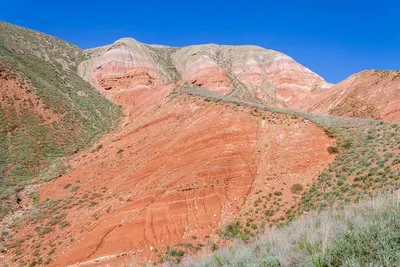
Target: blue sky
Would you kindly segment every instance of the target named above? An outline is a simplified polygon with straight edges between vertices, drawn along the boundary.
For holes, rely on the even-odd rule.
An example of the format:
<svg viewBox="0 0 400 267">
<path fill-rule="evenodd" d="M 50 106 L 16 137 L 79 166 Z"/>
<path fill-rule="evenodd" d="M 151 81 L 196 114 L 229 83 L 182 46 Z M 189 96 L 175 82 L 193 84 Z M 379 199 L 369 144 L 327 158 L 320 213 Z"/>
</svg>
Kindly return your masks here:
<svg viewBox="0 0 400 267">
<path fill-rule="evenodd" d="M 364 1 L 341 0 L 331 1 L 277 1 L 218 1 L 214 0 L 190 1 L 124 1 L 120 0 L 96 1 L 13 0 L 2 1 L 0 9 L 0 20 L 37 30 L 56 36 L 83 48 L 89 48 L 109 44 L 122 37 L 131 37 L 145 43 L 160 44 L 175 46 L 210 43 L 239 45 L 244 44 L 253 44 L 283 52 L 322 76 L 328 81 L 336 83 L 363 69 L 400 69 L 400 4 L 398 0 Z"/>
</svg>

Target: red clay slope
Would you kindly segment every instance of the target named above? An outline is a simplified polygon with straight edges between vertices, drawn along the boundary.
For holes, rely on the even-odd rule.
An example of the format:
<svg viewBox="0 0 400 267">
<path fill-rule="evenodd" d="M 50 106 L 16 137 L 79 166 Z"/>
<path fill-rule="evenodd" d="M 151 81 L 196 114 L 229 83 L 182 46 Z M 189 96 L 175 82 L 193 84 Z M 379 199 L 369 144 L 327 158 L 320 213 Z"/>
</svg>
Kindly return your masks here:
<svg viewBox="0 0 400 267">
<path fill-rule="evenodd" d="M 166 246 L 189 241 L 204 242 L 218 238 L 213 230 L 230 221 L 238 214 L 246 209 L 246 203 L 253 199 L 256 189 L 271 193 L 275 187 L 283 187 L 283 199 L 290 199 L 291 205 L 298 200 L 291 198 L 289 187 L 295 183 L 300 183 L 307 187 L 322 169 L 327 167 L 334 157 L 327 152 L 327 147 L 333 144 L 334 140 L 327 137 L 322 129 L 301 118 L 273 114 L 263 111 L 257 116 L 253 115 L 253 109 L 241 107 L 231 104 L 218 105 L 208 103 L 202 99 L 183 95 L 171 99 L 167 97 L 173 86 L 165 86 L 157 88 L 118 93 L 113 96 L 114 101 L 125 106 L 125 117 L 119 129 L 105 137 L 92 149 L 77 156 L 71 163 L 72 171 L 66 175 L 45 185 L 40 192 L 40 200 L 62 198 L 72 193 L 70 184 L 80 186 L 72 194 L 72 201 L 85 198 L 86 193 L 92 200 L 90 204 L 70 207 L 66 220 L 70 223 L 65 228 L 55 227 L 53 231 L 47 234 L 43 246 L 50 245 L 53 249 L 51 266 L 65 266 L 88 261 L 93 264 L 106 260 L 115 265 L 124 263 L 157 261 Z M 34 226 L 20 231 L 20 236 L 33 231 Z M 32 256 L 28 253 L 22 257 L 28 259 Z M 29 248 L 32 244 L 26 241 L 25 245 Z"/>
<path fill-rule="evenodd" d="M 80 65 L 80 74 L 116 103 L 124 106 L 124 118 L 118 129 L 100 140 L 93 148 L 76 156 L 70 163 L 72 171 L 56 180 L 44 185 L 40 191 L 40 201 L 61 199 L 65 206 L 57 209 L 54 216 L 45 219 L 44 226 L 33 222 L 19 231 L 15 237 L 26 238 L 31 232 L 33 237 L 24 240 L 22 247 L 26 252 L 17 256 L 28 262 L 35 258 L 35 248 L 52 257 L 50 266 L 65 266 L 78 264 L 93 265 L 106 262 L 116 266 L 128 263 L 145 263 L 158 261 L 167 247 L 180 243 L 206 243 L 210 240 L 218 241 L 219 237 L 215 230 L 250 210 L 256 198 L 280 190 L 283 204 L 277 217 L 298 203 L 290 191 L 291 185 L 301 183 L 306 190 L 321 170 L 326 168 L 335 158 L 326 151 L 335 141 L 325 135 L 323 130 L 305 119 L 232 104 L 207 102 L 204 98 L 185 95 L 170 96 L 177 82 L 204 86 L 217 93 L 240 96 L 267 103 L 323 113 L 351 116 L 380 117 L 390 120 L 398 120 L 398 76 L 378 73 L 361 73 L 332 88 L 322 78 L 280 53 L 255 47 L 241 47 L 197 46 L 179 49 L 143 45 L 130 39 L 123 39 L 113 45 L 90 51 L 91 59 Z M 44 231 L 47 224 L 52 226 L 57 214 L 64 214 L 61 222 L 48 231 Z M 4 260 L 12 266 L 15 254 L 8 250 Z M 367 112 L 360 114 L 354 112 L 361 110 Z M 353 104 L 355 98 L 361 105 Z M 336 113 L 339 107 L 343 114 Z"/>
<path fill-rule="evenodd" d="M 23 116 L 23 112 L 27 112 L 40 122 L 48 122 L 56 119 L 59 115 L 52 110 L 46 107 L 38 96 L 34 94 L 33 86 L 25 81 L 22 81 L 27 84 L 21 84 L 22 79 L 15 74 L 12 74 L 5 72 L 0 71 L 0 106 L 4 111 L 10 110 L 14 115 L 15 124 L 19 127 L 24 126 Z"/>
<path fill-rule="evenodd" d="M 21 249 L 27 253 L 17 256 L 30 263 L 35 257 L 35 247 L 43 255 L 51 255 L 52 260 L 49 266 L 67 266 L 82 262 L 95 265 L 106 260 L 115 266 L 124 263 L 158 261 L 167 246 L 185 242 L 206 243 L 210 240 L 219 240 L 214 230 L 233 220 L 238 214 L 246 211 L 253 202 L 256 192 L 273 193 L 278 187 L 287 206 L 281 208 L 282 213 L 298 202 L 290 193 L 290 186 L 297 182 L 307 188 L 320 171 L 333 161 L 334 156 L 327 152 L 327 147 L 333 145 L 334 140 L 326 136 L 323 130 L 306 120 L 285 115 L 274 114 L 232 104 L 218 104 L 206 102 L 203 98 L 183 95 L 172 98 L 166 96 L 174 89 L 172 85 L 134 91 L 121 91 L 113 95 L 113 100 L 125 106 L 125 116 L 118 130 L 106 136 L 91 149 L 80 154 L 70 162 L 73 171 L 43 186 L 40 192 L 40 201 L 44 203 L 46 199 L 68 199 L 55 214 L 65 214 L 64 223 L 56 225 L 49 231 L 38 237 L 38 231 L 47 225 L 53 225 L 57 217 L 48 217 L 43 225 L 31 221 L 29 225 L 20 229 L 15 237 L 25 238 Z M 13 264 L 12 259 L 16 256 L 11 249 L 5 256 L 5 263 Z M 33 234 L 35 238 L 27 238 L 28 234 Z"/>
<path fill-rule="evenodd" d="M 353 75 L 342 82 L 334 86 L 329 90 L 317 95 L 314 101 L 315 104 L 308 108 L 308 111 L 339 116 L 367 118 L 372 118 L 395 122 L 400 122 L 400 71 L 387 71 L 371 70 L 361 72 Z"/>
<path fill-rule="evenodd" d="M 116 264 L 157 262 L 167 247 L 180 243 L 206 243 L 210 240 L 218 241 L 216 230 L 251 208 L 255 198 L 279 190 L 284 203 L 278 216 L 284 215 L 286 210 L 297 204 L 298 198 L 294 199 L 289 187 L 298 182 L 306 189 L 318 175 L 335 157 L 326 151 L 336 141 L 324 135 L 324 130 L 303 119 L 231 104 L 209 103 L 202 98 L 184 95 L 169 97 L 177 81 L 211 86 L 211 90 L 223 94 L 231 93 L 233 83 L 244 91 L 236 91 L 266 103 L 275 97 L 269 97 L 285 88 L 306 93 L 326 84 L 323 79 L 278 52 L 251 47 L 239 47 L 198 46 L 176 50 L 169 48 L 147 46 L 131 40 L 121 40 L 111 47 L 100 48 L 92 52 L 92 59 L 81 64 L 80 73 L 110 99 L 124 106 L 124 117 L 119 129 L 103 138 L 89 150 L 80 154 L 70 162 L 71 172 L 43 186 L 40 192 L 40 201 L 61 199 L 62 206 L 52 210 L 43 224 L 33 222 L 19 231 L 16 237 L 24 238 L 32 232 L 34 237 L 23 241 L 23 249 L 29 252 L 18 256 L 29 262 L 35 258 L 34 246 L 52 258 L 50 266 L 66 266 L 84 262 L 95 265 L 95 261 Z M 232 53 L 241 56 L 233 62 L 227 62 Z M 5 255 L 8 264 L 15 255 L 11 251 Z M 51 231 L 45 231 L 48 225 L 52 226 Z"/>
</svg>

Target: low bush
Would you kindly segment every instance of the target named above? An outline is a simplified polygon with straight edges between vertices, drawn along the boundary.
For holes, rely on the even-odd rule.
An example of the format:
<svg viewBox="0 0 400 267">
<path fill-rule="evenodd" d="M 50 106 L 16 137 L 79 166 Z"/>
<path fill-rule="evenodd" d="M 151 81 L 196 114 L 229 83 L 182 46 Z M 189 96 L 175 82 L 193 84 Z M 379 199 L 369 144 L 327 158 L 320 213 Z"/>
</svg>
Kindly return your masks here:
<svg viewBox="0 0 400 267">
<path fill-rule="evenodd" d="M 294 184 L 290 189 L 291 193 L 295 194 L 299 194 L 302 193 L 303 189 L 303 186 L 302 185 L 297 183 L 298 184 Z"/>
<path fill-rule="evenodd" d="M 329 146 L 327 149 L 327 151 L 331 154 L 335 154 L 339 153 L 339 149 L 337 147 Z"/>
</svg>

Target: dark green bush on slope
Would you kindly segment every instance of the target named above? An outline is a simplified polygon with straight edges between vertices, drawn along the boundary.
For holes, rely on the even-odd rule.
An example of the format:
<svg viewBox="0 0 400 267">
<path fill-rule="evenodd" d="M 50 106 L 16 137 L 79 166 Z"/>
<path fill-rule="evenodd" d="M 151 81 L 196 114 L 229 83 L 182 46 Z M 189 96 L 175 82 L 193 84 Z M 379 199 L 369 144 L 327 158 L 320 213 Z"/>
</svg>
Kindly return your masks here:
<svg viewBox="0 0 400 267">
<path fill-rule="evenodd" d="M 379 215 L 380 218 L 376 217 L 364 225 L 360 226 L 355 223 L 353 225 L 349 225 L 349 229 L 343 234 L 333 241 L 332 245 L 328 249 L 326 260 L 332 266 L 400 266 L 400 213 L 398 209 L 393 211 L 386 211 Z"/>
</svg>

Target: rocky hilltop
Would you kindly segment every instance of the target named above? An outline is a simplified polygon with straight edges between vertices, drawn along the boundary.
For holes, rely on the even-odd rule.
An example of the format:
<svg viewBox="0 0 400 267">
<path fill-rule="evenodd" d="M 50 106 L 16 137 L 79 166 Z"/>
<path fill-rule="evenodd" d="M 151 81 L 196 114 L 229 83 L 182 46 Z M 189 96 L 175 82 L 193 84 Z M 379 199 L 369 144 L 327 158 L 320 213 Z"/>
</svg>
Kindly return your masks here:
<svg viewBox="0 0 400 267">
<path fill-rule="evenodd" d="M 85 79 L 101 90 L 112 90 L 111 94 L 119 90 L 133 90 L 143 88 L 153 88 L 157 86 L 178 82 L 203 87 L 220 94 L 233 96 L 266 104 L 284 107 L 289 106 L 295 100 L 297 95 L 307 95 L 317 91 L 323 90 L 332 86 L 315 73 L 301 65 L 285 54 L 255 46 L 236 46 L 200 45 L 178 48 L 142 44 L 131 38 L 123 38 L 111 45 L 86 51 L 89 59 L 80 65 L 79 72 Z"/>
<path fill-rule="evenodd" d="M 143 44 L 131 38 L 123 38 L 110 45 L 85 51 L 88 59 L 79 65 L 79 74 L 86 80 L 107 95 L 112 95 L 121 90 L 150 89 L 161 85 L 176 84 L 183 84 L 187 86 L 200 86 L 218 94 L 230 96 L 267 105 L 330 115 L 365 118 L 373 118 L 394 121 L 399 121 L 399 71 L 381 71 L 377 70 L 365 71 L 355 74 L 337 85 L 329 84 L 321 77 L 283 53 L 254 46 L 241 46 L 197 45 L 180 48 Z"/>
</svg>

